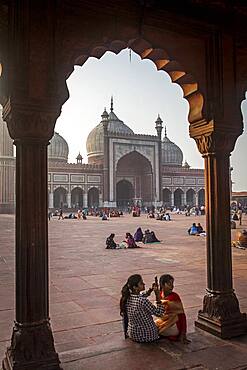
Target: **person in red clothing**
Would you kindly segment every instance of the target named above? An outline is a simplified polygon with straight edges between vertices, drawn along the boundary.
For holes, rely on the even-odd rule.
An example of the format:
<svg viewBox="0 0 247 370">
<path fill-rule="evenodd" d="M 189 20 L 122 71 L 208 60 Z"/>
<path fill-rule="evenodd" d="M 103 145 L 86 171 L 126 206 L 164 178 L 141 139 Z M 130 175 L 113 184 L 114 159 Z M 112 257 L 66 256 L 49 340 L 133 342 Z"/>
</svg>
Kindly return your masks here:
<svg viewBox="0 0 247 370">
<path fill-rule="evenodd" d="M 181 299 L 177 293 L 173 292 L 174 283 L 174 279 L 170 274 L 165 274 L 160 277 L 159 284 L 160 282 L 161 299 L 165 309 L 165 313 L 162 317 L 157 319 L 155 322 L 158 328 L 160 336 L 164 336 L 173 341 L 180 341 L 185 344 L 187 344 L 190 342 L 186 336 L 187 327 L 186 318 L 183 307 Z"/>
</svg>

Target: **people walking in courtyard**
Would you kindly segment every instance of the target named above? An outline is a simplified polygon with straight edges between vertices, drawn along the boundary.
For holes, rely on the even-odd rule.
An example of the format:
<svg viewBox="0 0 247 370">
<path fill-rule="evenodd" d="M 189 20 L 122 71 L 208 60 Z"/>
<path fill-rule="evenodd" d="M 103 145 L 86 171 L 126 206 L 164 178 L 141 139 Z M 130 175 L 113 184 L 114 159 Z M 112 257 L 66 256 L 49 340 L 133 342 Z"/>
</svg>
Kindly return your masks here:
<svg viewBox="0 0 247 370">
<path fill-rule="evenodd" d="M 145 289 L 145 284 L 140 274 L 136 274 L 130 276 L 121 291 L 122 295 L 120 301 L 120 314 L 123 318 L 123 322 L 125 338 L 129 337 L 134 341 L 143 343 L 144 342 L 152 342 L 158 339 L 159 337 L 158 329 L 153 319 L 152 315 L 160 317 L 166 312 L 160 298 L 160 293 L 157 285 L 155 282 L 152 286 L 145 294 L 141 294 Z M 156 297 L 156 306 L 149 301 L 148 296 L 153 290 Z"/>
<path fill-rule="evenodd" d="M 161 296 L 160 297 L 164 306 L 165 313 L 162 317 L 155 320 L 159 333 L 159 335 L 166 337 L 173 341 L 180 341 L 185 344 L 190 342 L 186 336 L 187 327 L 186 318 L 182 302 L 178 294 L 173 292 L 174 284 L 174 277 L 168 274 L 165 274 L 160 277 L 159 283 L 160 285 Z"/>
</svg>

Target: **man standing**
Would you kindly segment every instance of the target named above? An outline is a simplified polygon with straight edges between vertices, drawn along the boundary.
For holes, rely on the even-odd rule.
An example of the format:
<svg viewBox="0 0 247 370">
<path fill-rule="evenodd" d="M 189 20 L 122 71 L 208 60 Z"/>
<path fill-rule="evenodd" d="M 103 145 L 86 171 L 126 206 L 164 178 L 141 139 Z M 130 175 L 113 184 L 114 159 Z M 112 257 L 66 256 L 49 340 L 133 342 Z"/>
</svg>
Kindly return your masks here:
<svg viewBox="0 0 247 370">
<path fill-rule="evenodd" d="M 242 208 L 239 208 L 238 211 L 237 215 L 238 213 L 239 225 L 242 225 Z"/>
</svg>

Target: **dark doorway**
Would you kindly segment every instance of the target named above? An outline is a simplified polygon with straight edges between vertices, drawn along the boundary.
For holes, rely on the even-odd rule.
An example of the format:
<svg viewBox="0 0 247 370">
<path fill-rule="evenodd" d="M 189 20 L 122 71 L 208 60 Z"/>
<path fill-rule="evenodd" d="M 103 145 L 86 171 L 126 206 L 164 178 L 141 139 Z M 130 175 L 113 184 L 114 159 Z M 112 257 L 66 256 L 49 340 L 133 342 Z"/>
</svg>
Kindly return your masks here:
<svg viewBox="0 0 247 370">
<path fill-rule="evenodd" d="M 67 207 L 66 198 L 66 189 L 61 187 L 58 187 L 54 192 L 54 206 L 56 209 L 65 207 L 66 205 Z"/>
<path fill-rule="evenodd" d="M 116 191 L 117 207 L 123 207 L 125 208 L 133 204 L 134 193 L 134 189 L 132 184 L 128 181 L 126 180 L 122 180 L 118 182 L 116 187 Z"/>
<path fill-rule="evenodd" d="M 99 190 L 96 188 L 95 187 L 91 188 L 88 192 L 88 207 L 91 208 L 99 207 Z"/>
</svg>

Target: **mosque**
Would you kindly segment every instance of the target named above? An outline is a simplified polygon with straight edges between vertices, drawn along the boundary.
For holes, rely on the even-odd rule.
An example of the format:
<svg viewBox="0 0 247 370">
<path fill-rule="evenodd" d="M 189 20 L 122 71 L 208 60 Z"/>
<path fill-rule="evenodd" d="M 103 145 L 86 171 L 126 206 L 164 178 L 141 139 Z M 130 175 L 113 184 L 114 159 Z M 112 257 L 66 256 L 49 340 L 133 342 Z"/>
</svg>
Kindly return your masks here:
<svg viewBox="0 0 247 370">
<path fill-rule="evenodd" d="M 183 165 L 183 151 L 169 139 L 165 127 L 162 139 L 163 122 L 159 115 L 154 124 L 158 135 L 135 134 L 131 128 L 118 118 L 114 111 L 112 98 L 109 114 L 105 109 L 101 117 L 100 123 L 89 133 L 86 144 L 88 160 L 88 164 L 83 163 L 83 159 L 79 152 L 75 163 L 68 163 L 69 146 L 62 136 L 55 132 L 48 148 L 48 205 L 50 209 L 74 209 L 92 207 L 125 207 L 129 205 L 138 204 L 143 206 L 160 205 L 181 207 L 188 205 L 205 205 L 204 178 L 204 169 L 192 169 L 185 160 Z M 0 117 L 0 213 L 14 213 L 15 203 L 15 159 L 12 140 L 9 136 L 6 123 Z"/>
</svg>

